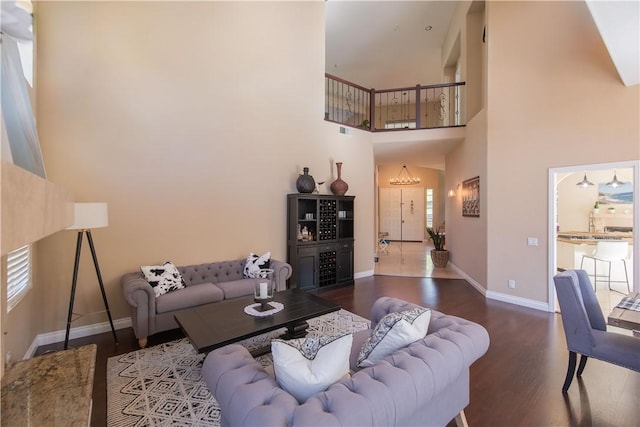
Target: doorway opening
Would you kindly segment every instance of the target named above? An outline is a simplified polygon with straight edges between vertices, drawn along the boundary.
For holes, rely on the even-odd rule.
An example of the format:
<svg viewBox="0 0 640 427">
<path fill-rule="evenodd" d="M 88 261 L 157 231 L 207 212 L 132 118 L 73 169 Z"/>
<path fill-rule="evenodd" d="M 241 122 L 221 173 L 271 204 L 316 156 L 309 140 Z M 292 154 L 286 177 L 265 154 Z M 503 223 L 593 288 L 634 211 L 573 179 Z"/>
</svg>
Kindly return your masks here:
<svg viewBox="0 0 640 427">
<path fill-rule="evenodd" d="M 617 303 L 627 294 L 626 276 L 631 290 L 637 292 L 640 287 L 639 243 L 640 239 L 640 202 L 637 196 L 637 187 L 640 182 L 640 161 L 629 161 L 615 163 L 582 165 L 549 169 L 549 239 L 549 268 L 548 275 L 550 311 L 555 311 L 557 307 L 553 277 L 557 272 L 569 269 L 585 269 L 590 276 L 603 312 L 606 316 Z M 607 263 L 589 258 L 596 251 L 599 241 L 610 242 L 628 242 L 628 251 L 624 261 L 612 262 L 610 276 Z M 614 175 L 626 185 L 612 185 Z"/>
</svg>

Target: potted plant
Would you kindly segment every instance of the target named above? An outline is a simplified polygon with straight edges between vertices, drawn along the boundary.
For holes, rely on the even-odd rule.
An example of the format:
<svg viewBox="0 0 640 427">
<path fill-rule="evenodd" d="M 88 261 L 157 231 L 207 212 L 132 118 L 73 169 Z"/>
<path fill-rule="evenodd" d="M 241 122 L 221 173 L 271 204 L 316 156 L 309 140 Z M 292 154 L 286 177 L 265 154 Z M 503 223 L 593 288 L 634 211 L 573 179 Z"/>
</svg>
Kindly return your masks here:
<svg viewBox="0 0 640 427">
<path fill-rule="evenodd" d="M 445 233 L 441 231 L 441 227 L 439 226 L 435 228 L 431 227 L 427 227 L 427 231 L 434 245 L 434 249 L 430 253 L 432 261 L 435 267 L 443 268 L 446 267 L 450 257 L 450 254 L 448 250 L 444 249 L 445 241 Z"/>
<path fill-rule="evenodd" d="M 599 201 L 596 201 L 594 205 L 593 212 L 595 214 L 599 213 Z"/>
</svg>

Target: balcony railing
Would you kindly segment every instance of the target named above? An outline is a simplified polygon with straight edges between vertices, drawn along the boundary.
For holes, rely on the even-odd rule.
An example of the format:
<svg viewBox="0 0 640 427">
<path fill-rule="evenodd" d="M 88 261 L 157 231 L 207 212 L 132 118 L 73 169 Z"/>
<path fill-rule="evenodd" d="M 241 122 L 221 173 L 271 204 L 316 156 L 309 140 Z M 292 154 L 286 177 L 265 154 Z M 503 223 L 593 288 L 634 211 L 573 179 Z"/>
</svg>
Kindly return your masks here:
<svg viewBox="0 0 640 427">
<path fill-rule="evenodd" d="M 369 89 L 329 74 L 325 74 L 325 120 L 371 131 L 387 131 L 413 129 L 424 129 L 461 126 L 465 125 L 461 114 L 465 83 L 461 82 L 381 90 Z"/>
</svg>

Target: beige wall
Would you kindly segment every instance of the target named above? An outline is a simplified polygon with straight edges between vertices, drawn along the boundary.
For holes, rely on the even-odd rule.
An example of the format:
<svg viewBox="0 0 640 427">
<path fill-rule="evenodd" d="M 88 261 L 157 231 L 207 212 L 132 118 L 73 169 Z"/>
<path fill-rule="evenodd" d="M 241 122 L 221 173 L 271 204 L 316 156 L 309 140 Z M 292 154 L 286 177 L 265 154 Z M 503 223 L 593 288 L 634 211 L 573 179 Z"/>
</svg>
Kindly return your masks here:
<svg viewBox="0 0 640 427">
<path fill-rule="evenodd" d="M 245 257 L 250 252 L 271 251 L 274 258 L 286 259 L 286 193 L 295 192 L 295 179 L 306 165 L 318 181 L 335 179 L 335 161 L 343 161 L 343 178 L 350 186 L 348 193 L 356 196 L 355 273 L 373 271 L 373 154 L 369 134 L 357 131 L 346 137 L 339 134 L 337 126 L 323 122 L 324 68 L 324 15 L 322 2 L 231 3 L 227 2 L 41 2 L 36 8 L 37 54 L 37 119 L 43 154 L 50 179 L 73 191 L 76 201 L 105 201 L 109 203 L 109 228 L 94 230 L 93 236 L 114 319 L 129 317 L 128 305 L 123 301 L 119 279 L 124 273 L 138 269 L 140 265 L 171 260 L 180 265 Z M 76 232 L 61 232 L 38 243 L 38 279 L 29 297 L 36 299 L 34 312 L 27 321 L 36 322 L 38 334 L 65 328 Z M 103 309 L 89 252 L 84 246 L 75 311 L 86 313 Z M 74 323 L 74 327 L 107 321 L 105 314 L 87 316 Z M 10 319 L 2 326 L 11 333 L 24 330 L 23 319 Z"/>
<path fill-rule="evenodd" d="M 467 117 L 465 142 L 455 146 L 446 156 L 446 167 L 445 190 L 455 189 L 456 197 L 446 197 L 446 222 L 447 246 L 451 253 L 451 262 L 460 269 L 478 286 L 487 289 L 487 199 L 487 116 L 482 104 L 485 100 L 479 95 L 483 92 L 476 87 L 487 83 L 482 80 L 487 75 L 479 72 L 480 68 L 486 67 L 486 44 L 477 45 L 477 37 L 481 37 L 482 33 L 477 34 L 478 21 L 481 21 L 479 14 L 484 15 L 484 11 L 478 10 L 477 2 L 458 2 L 445 42 L 443 51 L 448 56 L 453 49 L 456 39 L 460 38 L 460 50 L 462 81 L 472 81 L 475 87 L 471 89 L 467 87 L 463 92 L 462 117 Z M 475 177 L 480 176 L 480 217 L 462 217 L 462 181 Z M 473 115 L 469 115 L 465 112 L 467 99 L 465 93 L 475 98 Z M 468 18 L 471 8 L 476 11 L 473 19 Z M 475 24 L 473 29 L 468 28 L 470 20 Z M 483 52 L 477 52 L 480 47 Z"/>
<path fill-rule="evenodd" d="M 548 168 L 555 167 L 640 159 L 640 86 L 625 87 L 620 81 L 585 4 L 581 2 L 489 2 L 487 6 L 488 20 L 488 100 L 487 117 L 488 155 L 486 208 L 488 223 L 488 289 L 546 303 L 548 295 L 547 274 L 548 269 L 547 230 L 555 224 L 548 224 L 547 182 Z M 527 237 L 538 237 L 539 247 L 527 247 Z M 507 279 L 516 279 L 516 289 L 508 290 Z"/>
<path fill-rule="evenodd" d="M 451 262 L 463 271 L 480 286 L 486 288 L 487 280 L 487 227 L 488 219 L 487 198 L 488 190 L 486 182 L 487 173 L 486 110 L 481 110 L 466 126 L 466 138 L 463 144 L 458 144 L 446 157 L 446 189 L 453 188 L 456 192 L 456 197 L 446 197 L 446 224 L 447 246 L 451 253 Z M 462 181 L 475 177 L 480 176 L 480 217 L 462 217 Z"/>
</svg>

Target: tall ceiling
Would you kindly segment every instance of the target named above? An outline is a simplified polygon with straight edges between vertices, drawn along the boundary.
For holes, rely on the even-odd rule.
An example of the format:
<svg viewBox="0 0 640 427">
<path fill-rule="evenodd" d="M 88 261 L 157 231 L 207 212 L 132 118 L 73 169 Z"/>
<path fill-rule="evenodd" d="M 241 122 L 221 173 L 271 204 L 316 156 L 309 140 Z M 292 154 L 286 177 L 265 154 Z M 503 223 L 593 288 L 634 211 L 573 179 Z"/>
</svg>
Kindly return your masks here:
<svg viewBox="0 0 640 427">
<path fill-rule="evenodd" d="M 457 2 L 453 1 L 326 1 L 326 72 L 348 80 L 366 87 L 383 89 L 421 84 L 433 84 L 441 82 L 441 48 L 453 15 Z"/>
<path fill-rule="evenodd" d="M 442 65 L 441 48 L 457 4 L 455 1 L 350 1 L 330 0 L 325 3 L 326 19 L 326 72 L 368 88 L 384 89 L 442 83 Z M 377 164 L 404 163 L 440 169 L 444 168 L 444 156 L 460 140 L 415 140 L 415 135 L 400 136 L 414 131 L 395 133 L 395 138 L 411 138 L 407 140 L 381 144 L 374 142 L 374 153 Z"/>
</svg>

